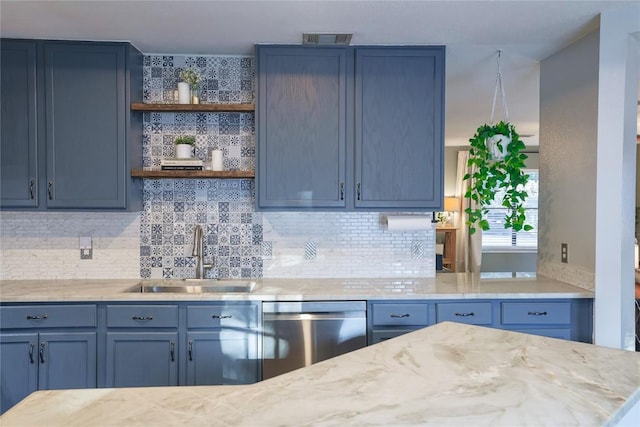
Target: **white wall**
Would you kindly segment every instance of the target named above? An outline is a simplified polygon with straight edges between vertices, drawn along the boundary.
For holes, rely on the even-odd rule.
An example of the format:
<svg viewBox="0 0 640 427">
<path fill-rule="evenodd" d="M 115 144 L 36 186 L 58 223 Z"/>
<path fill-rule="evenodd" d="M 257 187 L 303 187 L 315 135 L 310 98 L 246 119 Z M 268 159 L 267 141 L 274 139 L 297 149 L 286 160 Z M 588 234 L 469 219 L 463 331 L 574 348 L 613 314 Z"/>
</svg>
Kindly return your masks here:
<svg viewBox="0 0 640 427">
<path fill-rule="evenodd" d="M 594 32 L 541 62 L 540 71 L 540 164 L 538 264 L 538 273 L 593 290 L 594 286 L 595 254 L 597 136 L 598 101 L 598 83 L 599 33 Z M 560 262 L 561 243 L 568 243 L 568 263 L 564 264 Z"/>
</svg>

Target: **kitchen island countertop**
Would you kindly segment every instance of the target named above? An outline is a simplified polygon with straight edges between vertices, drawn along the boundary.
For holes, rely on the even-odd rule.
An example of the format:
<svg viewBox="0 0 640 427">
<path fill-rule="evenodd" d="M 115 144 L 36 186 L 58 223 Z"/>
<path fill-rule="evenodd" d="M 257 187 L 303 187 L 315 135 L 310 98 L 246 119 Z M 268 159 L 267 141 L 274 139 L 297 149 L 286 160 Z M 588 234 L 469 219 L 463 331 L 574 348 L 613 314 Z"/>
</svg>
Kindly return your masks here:
<svg viewBox="0 0 640 427">
<path fill-rule="evenodd" d="M 32 394 L 2 416 L 0 421 L 3 426 L 45 425 L 52 426 L 118 425 L 154 426 L 169 425 L 209 426 L 394 425 L 524 425 L 547 426 L 570 425 L 613 425 L 622 419 L 626 422 L 637 414 L 640 397 L 640 353 L 475 326 L 445 322 L 251 385 L 231 386 L 167 387 L 39 391 Z"/>
<path fill-rule="evenodd" d="M 435 299 L 552 298 L 593 298 L 594 292 L 541 276 L 533 277 L 505 277 L 499 274 L 483 275 L 468 273 L 442 273 L 433 278 L 313 279 L 308 278 L 292 279 L 256 279 L 256 289 L 250 293 L 209 293 L 205 294 L 151 293 L 141 293 L 127 292 L 128 289 L 140 283 L 141 279 L 61 280 L 10 280 L 0 281 L 0 303 L 36 302 L 165 301 L 232 300 L 283 301 L 318 300 Z M 161 279 L 144 279 L 143 283 L 168 282 Z"/>
</svg>

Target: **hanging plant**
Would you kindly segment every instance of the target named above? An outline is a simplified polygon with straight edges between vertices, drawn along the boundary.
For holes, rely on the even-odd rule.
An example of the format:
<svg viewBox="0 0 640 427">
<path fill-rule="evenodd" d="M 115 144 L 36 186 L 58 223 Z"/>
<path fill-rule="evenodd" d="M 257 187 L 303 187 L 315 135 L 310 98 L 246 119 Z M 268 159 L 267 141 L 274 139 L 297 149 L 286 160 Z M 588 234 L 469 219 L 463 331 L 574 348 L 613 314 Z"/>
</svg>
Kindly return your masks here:
<svg viewBox="0 0 640 427">
<path fill-rule="evenodd" d="M 526 146 L 520 139 L 513 125 L 508 122 L 502 121 L 495 125 L 484 125 L 478 128 L 476 133 L 470 141 L 469 159 L 467 167 L 471 168 L 475 166 L 475 172 L 466 174 L 463 179 L 469 181 L 468 189 L 464 197 L 476 202 L 477 208 L 468 207 L 464 210 L 468 215 L 466 223 L 471 234 L 476 232 L 476 225 L 485 231 L 490 228 L 487 218 L 489 211 L 487 207 L 496 200 L 498 193 L 504 193 L 501 205 L 507 209 L 504 227 L 511 228 L 516 231 L 528 231 L 534 229 L 526 222 L 524 203 L 527 197 L 527 193 L 525 189 L 529 176 L 523 171 L 527 157 L 522 151 Z"/>
</svg>

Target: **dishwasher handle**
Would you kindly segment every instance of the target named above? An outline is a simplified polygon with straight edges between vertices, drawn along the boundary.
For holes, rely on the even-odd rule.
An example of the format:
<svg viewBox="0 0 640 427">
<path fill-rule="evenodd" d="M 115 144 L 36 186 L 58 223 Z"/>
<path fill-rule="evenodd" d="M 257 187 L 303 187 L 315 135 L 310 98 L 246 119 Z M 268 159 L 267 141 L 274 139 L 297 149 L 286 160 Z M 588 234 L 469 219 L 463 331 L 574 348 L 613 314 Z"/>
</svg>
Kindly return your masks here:
<svg viewBox="0 0 640 427">
<path fill-rule="evenodd" d="M 339 313 L 355 311 L 366 311 L 366 301 L 304 301 L 302 302 L 262 302 L 263 313 Z"/>
<path fill-rule="evenodd" d="M 263 313 L 263 321 L 267 322 L 276 321 L 302 321 L 307 320 L 311 321 L 334 320 L 340 320 L 356 318 L 366 318 L 366 311 L 350 311 L 348 312 L 334 312 L 312 313 Z"/>
</svg>

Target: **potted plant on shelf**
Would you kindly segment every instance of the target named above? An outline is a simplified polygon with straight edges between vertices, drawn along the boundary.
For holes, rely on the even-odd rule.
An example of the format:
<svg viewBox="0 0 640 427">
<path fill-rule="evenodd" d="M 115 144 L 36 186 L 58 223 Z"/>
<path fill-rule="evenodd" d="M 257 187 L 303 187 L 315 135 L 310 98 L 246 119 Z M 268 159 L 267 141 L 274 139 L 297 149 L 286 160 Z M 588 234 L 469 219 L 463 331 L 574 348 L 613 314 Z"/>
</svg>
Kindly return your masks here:
<svg viewBox="0 0 640 427">
<path fill-rule="evenodd" d="M 511 123 L 502 121 L 495 125 L 485 124 L 478 128 L 470 143 L 468 166 L 473 171 L 465 175 L 463 179 L 469 181 L 469 186 L 464 197 L 470 200 L 469 207 L 464 210 L 468 216 L 466 223 L 471 234 L 476 232 L 476 226 L 484 230 L 490 229 L 487 217 L 488 211 L 487 206 L 496 200 L 498 193 L 504 194 L 500 205 L 507 209 L 504 227 L 511 228 L 515 231 L 528 231 L 534 228 L 525 223 L 526 219 L 524 205 L 527 195 L 525 188 L 529 177 L 523 170 L 525 166 L 524 160 L 528 158 L 522 151 L 525 147 L 514 127 Z"/>
<path fill-rule="evenodd" d="M 195 136 L 180 136 L 176 138 L 174 142 L 176 147 L 176 158 L 191 158 L 192 156 L 193 148 L 195 144 Z"/>
<path fill-rule="evenodd" d="M 180 104 L 199 103 L 198 92 L 198 87 L 201 77 L 199 71 L 193 68 L 189 68 L 182 70 L 179 74 L 180 81 L 178 84 L 179 102 Z"/>
</svg>

